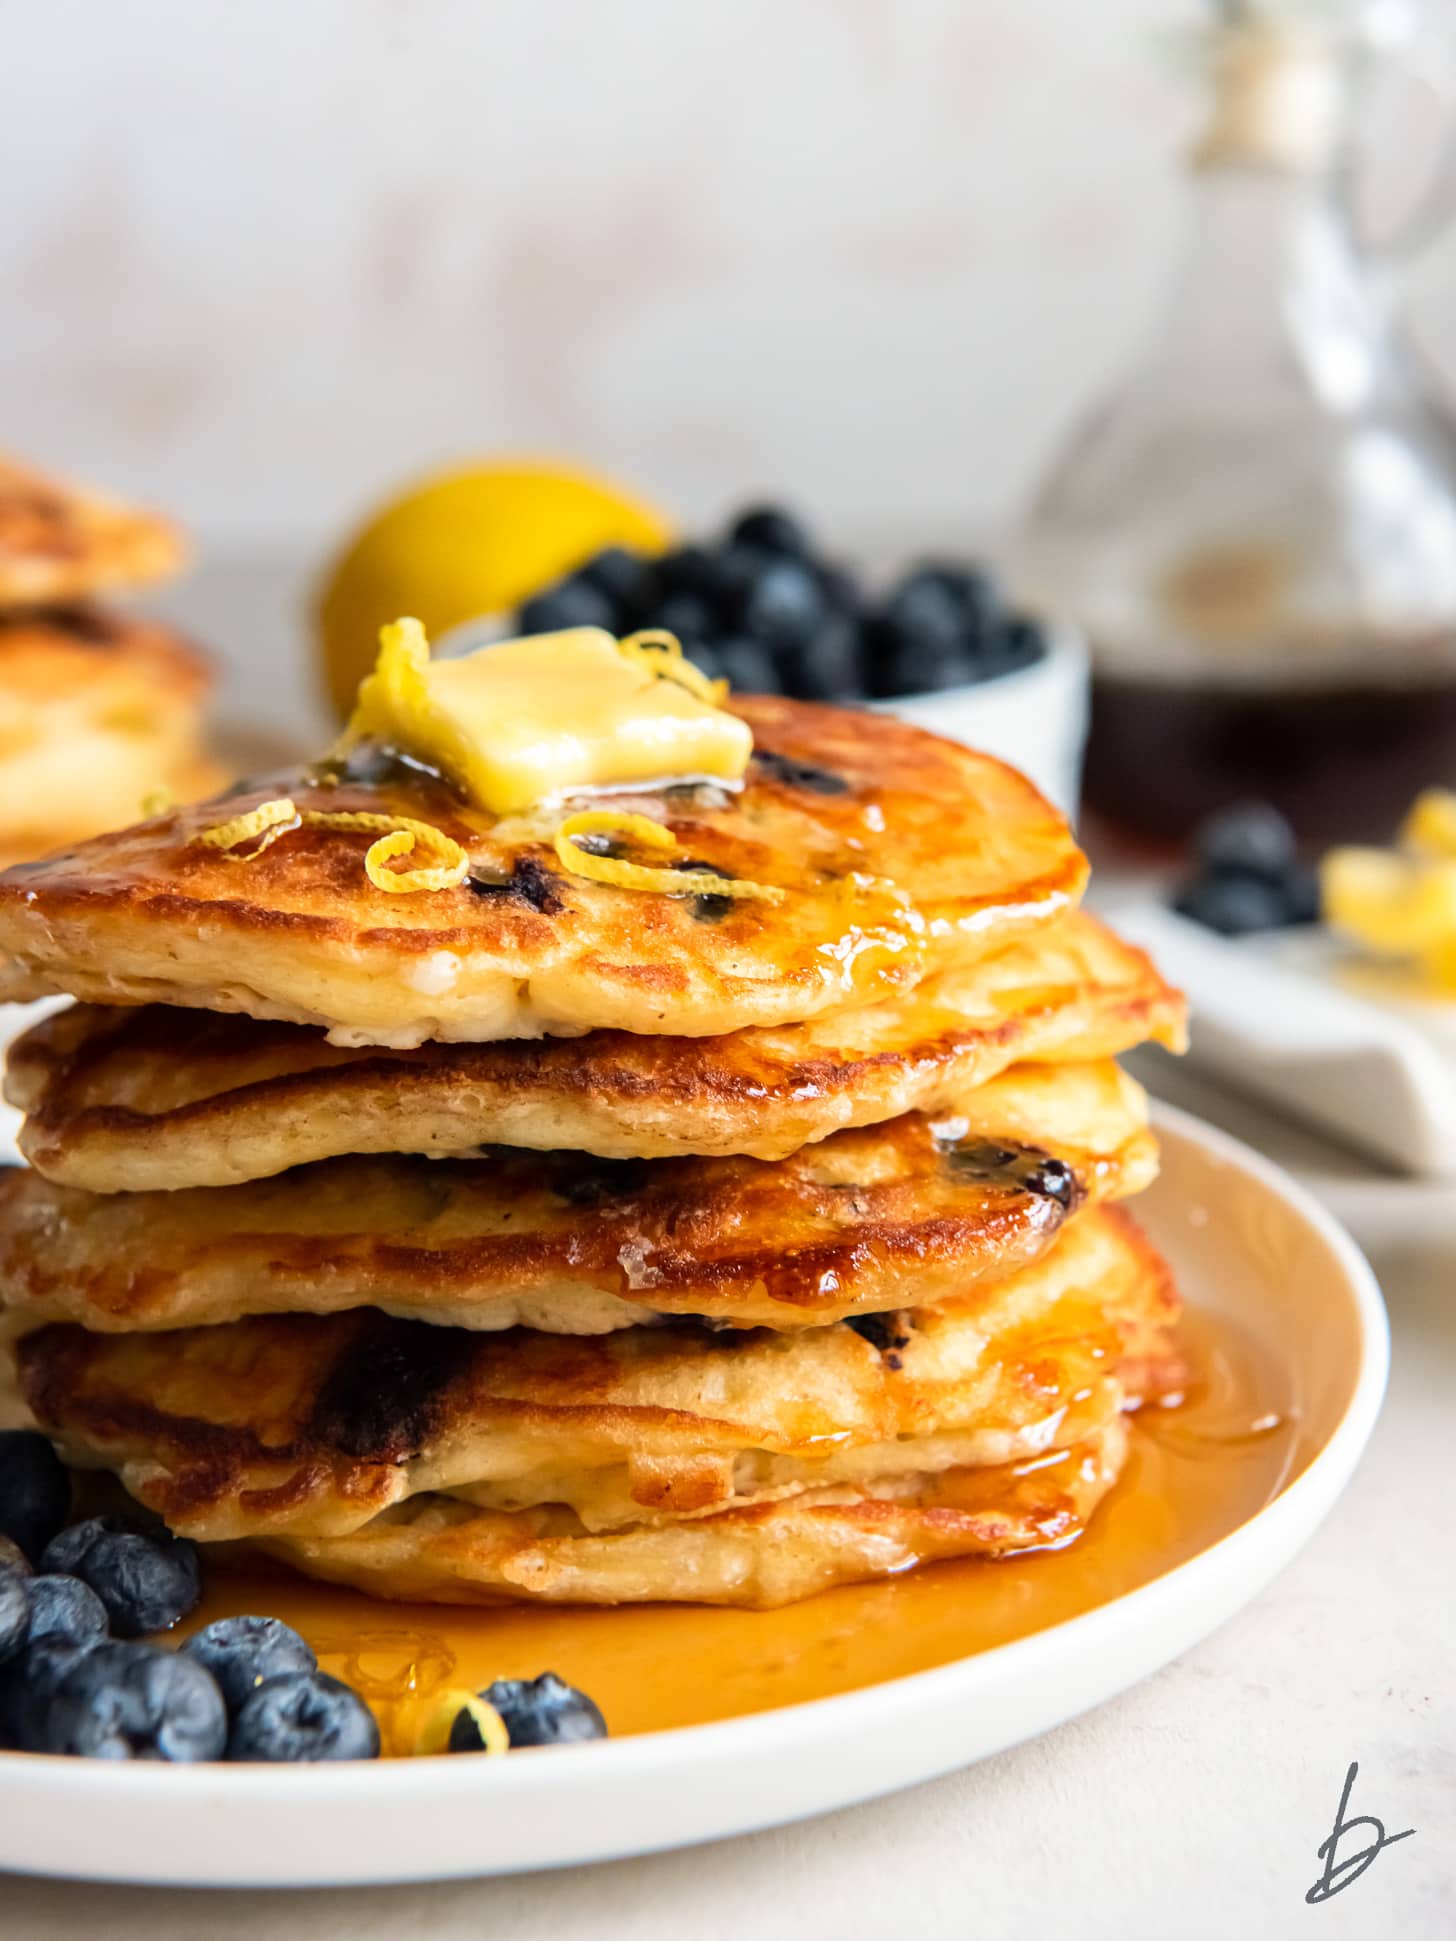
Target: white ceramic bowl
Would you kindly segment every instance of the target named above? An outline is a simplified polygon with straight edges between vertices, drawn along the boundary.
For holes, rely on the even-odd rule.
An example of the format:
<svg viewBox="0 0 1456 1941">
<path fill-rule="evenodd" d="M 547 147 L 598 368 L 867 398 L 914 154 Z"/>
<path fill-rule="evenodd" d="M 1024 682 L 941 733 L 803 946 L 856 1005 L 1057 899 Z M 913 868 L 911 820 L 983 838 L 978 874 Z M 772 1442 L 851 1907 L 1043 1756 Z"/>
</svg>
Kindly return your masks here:
<svg viewBox="0 0 1456 1941">
<path fill-rule="evenodd" d="M 1358 1248 L 1314 1200 L 1270 1162 L 1186 1115 L 1160 1110 L 1163 1177 L 1138 1203 L 1138 1215 L 1171 1262 L 1187 1297 L 1248 1330 L 1291 1374 L 1302 1430 L 1293 1476 L 1268 1506 L 1229 1534 L 1141 1587 L 1021 1641 L 845 1694 L 718 1723 L 497 1760 L 444 1758 L 312 1767 L 123 1765 L 0 1753 L 0 1869 L 84 1878 L 171 1884 L 273 1886 L 383 1882 L 504 1873 L 617 1857 L 745 1832 L 864 1800 L 963 1766 L 1056 1725 L 1145 1677 L 1190 1647 L 1257 1594 L 1308 1538 L 1341 1492 L 1372 1429 L 1385 1383 L 1389 1344 L 1381 1295 Z"/>
<path fill-rule="evenodd" d="M 1067 816 L 1075 816 L 1080 790 L 1081 767 L 1088 726 L 1090 683 L 1088 655 L 1080 636 L 1068 628 L 1050 632 L 1047 656 L 1028 668 L 981 683 L 874 703 L 874 708 L 982 750 L 1023 771 Z"/>
</svg>

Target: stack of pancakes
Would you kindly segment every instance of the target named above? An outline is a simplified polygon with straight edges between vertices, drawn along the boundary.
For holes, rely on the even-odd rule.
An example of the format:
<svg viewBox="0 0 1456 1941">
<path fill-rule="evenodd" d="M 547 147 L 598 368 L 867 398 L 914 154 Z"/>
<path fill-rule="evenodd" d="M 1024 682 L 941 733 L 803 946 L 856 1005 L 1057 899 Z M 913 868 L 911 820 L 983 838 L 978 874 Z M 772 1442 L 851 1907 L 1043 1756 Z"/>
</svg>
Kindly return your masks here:
<svg viewBox="0 0 1456 1941">
<path fill-rule="evenodd" d="M 683 1600 L 767 1606 L 931 1560 L 1061 1546 L 1077 1535 L 1125 1461 L 1127 1409 L 1177 1389 L 1176 1299 L 1163 1263 L 1117 1203 L 1148 1183 L 1157 1165 L 1143 1094 L 1111 1060 L 1142 1039 L 1180 1042 L 1182 1003 L 1144 958 L 1076 908 L 1087 870 L 1064 823 L 1020 777 L 985 757 L 886 719 L 772 699 L 734 700 L 755 741 L 742 791 L 692 783 L 633 795 L 631 808 L 671 827 L 687 868 L 782 891 L 782 899 L 622 888 L 575 872 L 551 838 L 563 809 L 492 819 L 418 764 L 379 750 L 257 785 L 0 877 L 0 997 L 75 996 L 16 1044 L 7 1076 L 30 1166 L 0 1178 L 0 1298 L 12 1312 L 25 1397 L 70 1461 L 109 1470 L 176 1530 L 211 1543 L 258 1547 L 306 1573 L 387 1596 L 461 1602 Z M 450 889 L 387 895 L 364 875 L 366 835 L 304 825 L 239 861 L 199 842 L 202 831 L 286 792 L 297 807 L 428 821 L 469 852 L 469 875 Z"/>
<path fill-rule="evenodd" d="M 0 455 L 0 866 L 132 821 L 146 796 L 160 789 L 184 799 L 217 785 L 217 772 L 204 760 L 200 713 L 212 681 L 206 663 L 191 645 L 166 628 L 97 603 L 96 595 L 166 577 L 180 564 L 181 546 L 173 527 L 154 516 L 49 479 Z"/>
</svg>

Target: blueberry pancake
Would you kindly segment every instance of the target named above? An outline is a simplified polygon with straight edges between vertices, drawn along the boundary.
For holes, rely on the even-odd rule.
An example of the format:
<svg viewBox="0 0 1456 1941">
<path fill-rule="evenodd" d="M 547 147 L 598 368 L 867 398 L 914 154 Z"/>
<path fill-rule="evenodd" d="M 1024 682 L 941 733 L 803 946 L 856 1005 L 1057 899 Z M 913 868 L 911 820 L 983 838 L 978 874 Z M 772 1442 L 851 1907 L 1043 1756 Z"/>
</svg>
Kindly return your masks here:
<svg viewBox="0 0 1456 1941">
<path fill-rule="evenodd" d="M 25 1337 L 17 1349 L 24 1393 L 37 1418 L 75 1462 L 115 1469 L 128 1489 L 179 1533 L 214 1541 L 277 1535 L 344 1536 L 415 1494 L 456 1495 L 489 1512 L 565 1510 L 589 1533 L 710 1516 L 828 1486 L 858 1488 L 1028 1459 L 1102 1430 L 1130 1400 L 1175 1388 L 1182 1369 L 1168 1329 L 1178 1308 L 1164 1265 L 1126 1216 L 1098 1210 L 1073 1223 L 1043 1262 L 939 1305 L 791 1333 L 721 1330 L 688 1320 L 582 1340 L 521 1329 L 490 1337 L 422 1326 L 363 1309 L 335 1316 L 264 1317 L 172 1334 L 101 1337 L 61 1324 Z"/>
<path fill-rule="evenodd" d="M 50 477 L 0 454 L 0 606 L 19 606 L 70 602 L 109 588 L 132 585 L 167 577 L 181 564 L 182 549 L 178 534 L 166 520 L 92 491 Z"/>
<path fill-rule="evenodd" d="M 1064 913 L 1081 894 L 1087 867 L 1062 817 L 1019 775 L 992 759 L 888 718 L 773 698 L 738 698 L 713 719 L 750 727 L 753 749 L 741 787 L 691 784 L 633 791 L 623 837 L 562 835 L 585 805 L 569 795 L 498 817 L 421 763 L 369 750 L 156 818 L 0 876 L 0 1000 L 66 993 L 103 1004 L 153 1001 L 321 1026 L 342 1044 L 418 1045 L 426 1040 L 478 1041 L 605 1028 L 692 1037 L 805 1020 L 909 988 L 930 972 L 977 959 Z M 383 826 L 464 859 L 465 873 L 448 885 L 399 894 L 365 865 Z M 599 879 L 604 860 L 655 884 L 650 890 Z M 261 814 L 257 843 L 220 840 Z"/>
<path fill-rule="evenodd" d="M 99 1332 L 159 1331 L 277 1312 L 330 1313 L 368 1305 L 394 1315 L 477 1331 L 522 1326 L 591 1335 L 674 1314 L 703 1315 L 724 1326 L 815 1327 L 845 1316 L 923 1304 L 999 1276 L 1042 1252 L 1079 1205 L 1130 1196 L 1152 1181 L 1157 1163 L 1142 1090 L 1111 1061 L 1085 1065 L 1015 1067 L 957 1099 L 951 1117 L 909 1114 L 875 1127 L 847 1130 L 780 1162 L 731 1157 L 615 1162 L 567 1152 L 543 1155 L 502 1147 L 474 1160 L 343 1158 L 237 1187 L 101 1196 L 53 1184 L 31 1170 L 0 1170 L 0 1300 L 26 1322 L 71 1319 Z"/>
<path fill-rule="evenodd" d="M 1077 911 L 1046 933 L 972 966 L 931 976 L 914 991 L 802 1025 L 691 1039 L 599 1032 L 580 1038 L 391 1050 L 336 1048 L 317 1030 L 162 1007 L 75 1006 L 41 1021 L 11 1047 L 5 1096 L 28 1114 L 21 1149 L 46 1177 L 97 1192 L 228 1185 L 339 1154 L 402 1151 L 449 1157 L 493 1144 L 622 1158 L 741 1153 L 778 1159 L 841 1128 L 881 1121 L 913 1109 L 938 1112 L 1017 1060 L 1088 1060 L 1113 1056 L 1149 1038 L 1177 1048 L 1182 1042 L 1183 1002 L 1141 954 Z"/>
<path fill-rule="evenodd" d="M 993 1559 L 1065 1547 L 1077 1539 L 1121 1472 L 1128 1453 L 1128 1430 L 1116 1415 L 1083 1441 L 1001 1468 L 961 1468 L 811 1489 L 698 1519 L 592 1533 L 564 1506 L 514 1512 L 487 1511 L 443 1495 L 419 1495 L 346 1535 L 315 1538 L 283 1535 L 246 1544 L 303 1574 L 383 1599 L 486 1606 L 525 1601 L 544 1604 L 696 1603 L 770 1609 L 849 1583 L 900 1574 L 925 1564 L 963 1558 Z"/>
</svg>

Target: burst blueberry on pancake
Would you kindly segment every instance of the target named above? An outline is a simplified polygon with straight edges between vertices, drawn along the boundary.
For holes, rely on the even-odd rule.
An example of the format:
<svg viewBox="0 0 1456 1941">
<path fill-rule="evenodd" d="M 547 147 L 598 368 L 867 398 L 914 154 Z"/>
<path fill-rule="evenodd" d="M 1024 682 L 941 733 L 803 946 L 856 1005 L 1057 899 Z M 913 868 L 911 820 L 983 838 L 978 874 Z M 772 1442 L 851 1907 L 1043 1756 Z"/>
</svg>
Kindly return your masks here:
<svg viewBox="0 0 1456 1941">
<path fill-rule="evenodd" d="M 421 1326 L 362 1309 L 338 1316 L 263 1317 L 173 1334 L 104 1337 L 56 1324 L 24 1338 L 18 1350 L 24 1392 L 38 1419 L 76 1461 L 114 1468 L 130 1491 L 180 1531 L 206 1540 L 347 1534 L 415 1494 L 457 1495 L 492 1513 L 566 1509 L 587 1533 L 707 1517 L 827 1487 L 878 1488 L 954 1469 L 1020 1462 L 1099 1433 L 1131 1401 L 1176 1387 L 1182 1368 L 1168 1329 L 1178 1307 L 1162 1262 L 1127 1217 L 1101 1210 L 1074 1222 L 1044 1262 L 933 1307 L 794 1333 L 720 1330 L 684 1321 L 583 1340 L 519 1329 L 492 1338 Z"/>
<path fill-rule="evenodd" d="M 163 519 L 92 491 L 47 476 L 11 458 L 0 456 L 0 604 L 11 606 L 74 601 L 105 589 L 165 578 L 181 563 L 182 549 L 176 530 Z"/>
<path fill-rule="evenodd" d="M 580 799 L 497 818 L 415 763 L 372 762 L 279 777 L 218 801 L 151 820 L 0 878 L 0 999 L 64 992 L 96 1002 L 160 1002 L 321 1025 L 343 1042 L 413 1045 L 430 1038 L 474 1041 L 596 1028 L 692 1036 L 798 1021 L 910 987 L 928 972 L 976 959 L 1063 913 L 1081 894 L 1087 867 L 1063 820 L 1023 778 L 998 762 L 893 720 L 770 697 L 729 704 L 751 728 L 755 749 L 741 792 L 704 784 L 631 794 L 630 812 L 670 830 L 676 856 L 700 876 L 761 886 L 768 896 L 629 889 L 566 868 L 553 839 Z M 381 890 L 363 866 L 373 834 L 308 823 L 313 814 L 413 820 L 466 851 L 469 873 L 450 887 L 404 895 Z M 305 824 L 247 859 L 199 840 L 220 823 L 286 796 Z"/>
<path fill-rule="evenodd" d="M 199 711 L 212 679 L 198 650 L 164 627 L 82 604 L 53 608 L 0 608 L 0 864 L 29 857 L 134 820 L 144 796 L 160 788 L 184 798 L 215 790 L 220 773 L 202 754 Z"/>
<path fill-rule="evenodd" d="M 28 1321 L 67 1319 L 107 1332 L 169 1329 L 280 1311 L 331 1312 L 369 1305 L 397 1315 L 477 1330 L 519 1326 L 593 1334 L 676 1313 L 705 1315 L 724 1325 L 804 1328 L 852 1315 L 924 1303 L 1005 1273 L 1042 1252 L 1078 1206 L 1135 1194 L 1155 1176 L 1156 1152 L 1140 1087 L 1109 1061 L 1090 1065 L 1018 1066 L 956 1099 L 951 1118 L 911 1114 L 875 1127 L 845 1131 L 778 1163 L 742 1157 L 633 1161 L 499 1149 L 475 1161 L 340 1159 L 238 1187 L 100 1196 L 50 1183 L 31 1170 L 0 1171 L 0 1300 Z"/>
<path fill-rule="evenodd" d="M 343 1153 L 405 1151 L 445 1157 L 496 1144 L 623 1158 L 735 1153 L 778 1159 L 845 1126 L 872 1123 L 915 1109 L 938 1112 L 1018 1059 L 1092 1060 L 1115 1055 L 1149 1038 L 1179 1048 L 1184 1004 L 1146 959 L 1079 911 L 1045 934 L 867 1007 L 802 1024 L 692 1040 L 601 1031 L 580 1039 L 423 1047 L 401 1052 L 336 1048 L 319 1031 L 163 1007 L 76 1006 L 42 1021 L 12 1046 L 5 1096 L 28 1114 L 21 1149 L 46 1177 L 99 1192 L 227 1185 Z"/>
</svg>

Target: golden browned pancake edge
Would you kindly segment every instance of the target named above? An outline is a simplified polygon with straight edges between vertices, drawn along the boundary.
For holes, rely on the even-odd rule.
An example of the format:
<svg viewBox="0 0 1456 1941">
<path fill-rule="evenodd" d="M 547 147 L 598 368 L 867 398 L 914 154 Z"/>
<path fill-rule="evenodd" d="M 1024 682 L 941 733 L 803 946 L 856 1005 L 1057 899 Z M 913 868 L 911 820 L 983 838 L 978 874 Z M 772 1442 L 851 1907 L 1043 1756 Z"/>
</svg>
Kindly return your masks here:
<svg viewBox="0 0 1456 1941">
<path fill-rule="evenodd" d="M 1125 1464 L 1128 1443 L 1125 1423 L 1118 1418 L 1050 1461 L 998 1469 L 953 1469 L 928 1477 L 814 1491 L 697 1520 L 584 1535 L 568 1513 L 548 1511 L 492 1512 L 440 1497 L 419 1497 L 347 1535 L 329 1538 L 274 1537 L 248 1544 L 303 1574 L 385 1599 L 455 1604 L 684 1602 L 771 1609 L 846 1583 L 896 1575 L 923 1564 L 960 1558 L 995 1558 L 1065 1546 L 1079 1536 Z"/>
<path fill-rule="evenodd" d="M 847 1315 L 928 1303 L 1038 1255 L 1078 1205 L 1133 1195 L 1152 1181 L 1157 1157 L 1142 1090 L 1110 1060 L 1095 1065 L 1017 1066 L 965 1094 L 948 1120 L 913 1114 L 874 1127 L 844 1131 L 777 1163 L 742 1157 L 633 1161 L 499 1149 L 471 1162 L 385 1157 L 335 1160 L 238 1187 L 103 1196 L 56 1185 L 29 1169 L 0 1170 L 0 1302 L 35 1322 L 67 1318 L 104 1333 L 212 1325 L 257 1312 L 333 1312 L 361 1306 L 450 1326 L 486 1329 L 522 1326 L 587 1335 L 683 1312 L 738 1326 L 813 1327 Z"/>
<path fill-rule="evenodd" d="M 931 970 L 980 957 L 1059 916 L 1081 895 L 1087 866 L 1064 821 L 1023 778 L 997 761 L 889 718 L 759 696 L 731 704 L 753 727 L 756 750 L 742 791 L 685 787 L 633 794 L 629 807 L 670 827 L 683 857 L 716 872 L 782 889 L 783 903 L 618 889 L 563 869 L 550 840 L 564 807 L 501 821 L 415 767 L 285 774 L 0 876 L 0 999 L 63 992 L 96 1002 L 161 1002 L 325 1026 L 345 1042 L 408 1045 L 431 1039 L 474 1041 L 603 1027 L 692 1037 L 806 1019 L 911 986 Z M 467 849 L 471 875 L 451 889 L 395 895 L 374 887 L 362 867 L 370 834 L 306 826 L 245 861 L 197 842 L 205 829 L 284 793 L 303 810 L 406 816 L 429 823 Z"/>
<path fill-rule="evenodd" d="M 99 1337 L 62 1325 L 23 1338 L 17 1353 L 26 1401 L 72 1459 L 115 1468 L 128 1488 L 179 1531 L 211 1541 L 275 1534 L 344 1535 L 414 1494 L 460 1494 L 489 1509 L 567 1508 L 589 1530 L 701 1516 L 819 1487 L 875 1484 L 945 1469 L 1019 1462 L 1095 1432 L 1139 1394 L 1172 1389 L 1182 1368 L 1169 1328 L 1178 1308 L 1164 1263 L 1127 1218 L 1093 1212 L 1071 1226 L 1045 1261 L 941 1307 L 796 1333 L 718 1331 L 688 1322 L 580 1340 L 522 1329 L 489 1339 L 393 1320 L 366 1309 L 330 1317 L 268 1317 L 170 1335 Z"/>
<path fill-rule="evenodd" d="M 1043 934 L 871 1006 L 798 1025 L 695 1040 L 599 1032 L 582 1038 L 384 1051 L 333 1047 L 315 1030 L 168 1008 L 72 1007 L 33 1026 L 10 1050 L 5 1097 L 29 1115 L 20 1137 L 24 1154 L 49 1178 L 101 1192 L 227 1185 L 350 1152 L 411 1151 L 441 1157 L 497 1144 L 622 1158 L 734 1153 L 779 1159 L 846 1126 L 878 1122 L 911 1110 L 938 1111 L 1019 1059 L 1087 1060 L 1113 1056 L 1148 1039 L 1181 1046 L 1184 1004 L 1142 954 L 1078 911 Z"/>
</svg>

